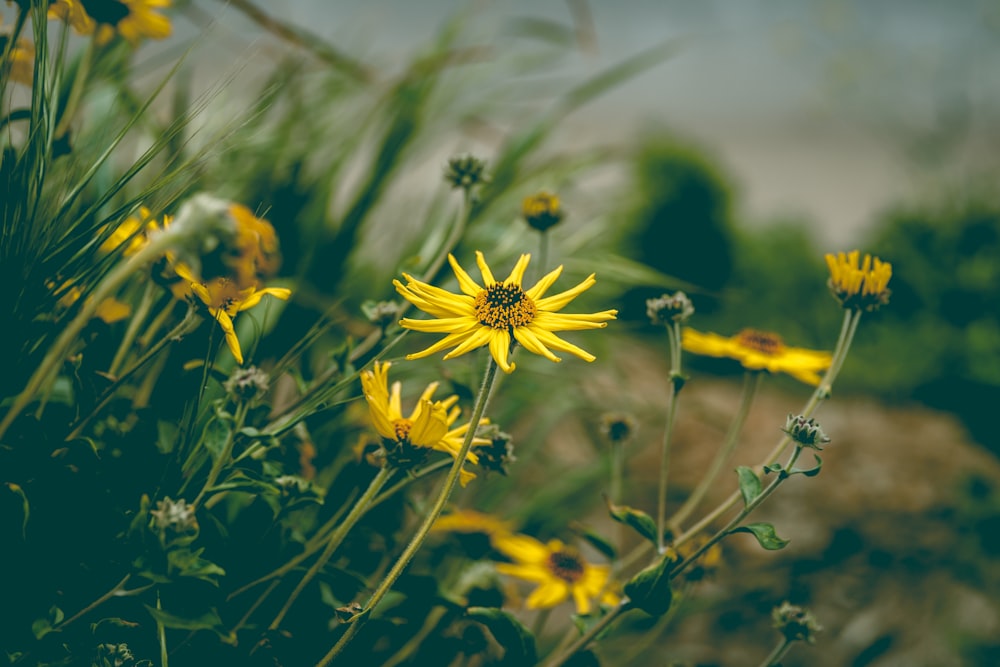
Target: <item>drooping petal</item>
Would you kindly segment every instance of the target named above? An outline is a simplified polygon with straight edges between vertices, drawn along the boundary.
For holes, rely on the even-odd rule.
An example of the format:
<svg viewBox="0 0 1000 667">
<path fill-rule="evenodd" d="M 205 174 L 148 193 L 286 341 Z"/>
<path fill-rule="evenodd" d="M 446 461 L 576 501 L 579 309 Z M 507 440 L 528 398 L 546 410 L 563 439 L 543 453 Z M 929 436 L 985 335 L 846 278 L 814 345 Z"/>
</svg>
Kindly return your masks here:
<svg viewBox="0 0 1000 667">
<path fill-rule="evenodd" d="M 445 355 L 443 359 L 450 359 L 488 344 L 493 330 L 487 327 L 480 327 L 470 332 L 465 340 L 456 346 L 454 350 Z"/>
<path fill-rule="evenodd" d="M 529 351 L 544 357 L 554 362 L 561 362 L 561 359 L 555 355 L 539 341 L 529 327 L 519 327 L 514 329 L 514 336 L 517 341 Z"/>
<path fill-rule="evenodd" d="M 286 300 L 290 298 L 292 290 L 285 288 L 268 287 L 267 288 L 252 291 L 246 298 L 241 300 L 237 307 L 237 311 L 243 311 L 253 307 L 259 303 L 263 296 L 270 295 L 282 300 Z"/>
<path fill-rule="evenodd" d="M 526 600 L 526 607 L 530 609 L 542 609 L 556 606 L 564 601 L 569 597 L 570 589 L 569 585 L 562 580 L 553 578 L 548 580 L 533 591 Z"/>
<path fill-rule="evenodd" d="M 554 334 L 541 328 L 528 325 L 528 327 L 543 344 L 550 348 L 570 353 L 586 361 L 591 362 L 597 358 L 590 353 L 560 338 Z"/>
<path fill-rule="evenodd" d="M 239 341 L 236 335 L 231 317 L 223 309 L 210 309 L 210 312 L 217 321 L 223 330 L 226 342 L 238 364 L 242 365 L 244 360 L 241 350 Z"/>
<path fill-rule="evenodd" d="M 510 349 L 510 335 L 507 330 L 492 330 L 489 342 L 490 352 L 496 362 L 503 371 L 509 374 L 515 370 L 516 365 L 508 361 Z"/>
<path fill-rule="evenodd" d="M 478 330 L 450 334 L 427 348 L 418 352 L 406 355 L 406 360 L 413 360 L 427 357 L 440 351 L 459 345 L 473 336 Z"/>
</svg>

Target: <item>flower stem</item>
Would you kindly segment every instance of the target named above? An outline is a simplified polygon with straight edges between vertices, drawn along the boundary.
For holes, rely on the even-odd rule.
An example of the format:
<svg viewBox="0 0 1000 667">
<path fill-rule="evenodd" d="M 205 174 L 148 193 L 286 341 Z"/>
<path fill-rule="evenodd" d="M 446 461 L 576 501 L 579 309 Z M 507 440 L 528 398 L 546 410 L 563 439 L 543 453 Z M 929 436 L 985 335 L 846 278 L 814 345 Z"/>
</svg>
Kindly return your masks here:
<svg viewBox="0 0 1000 667">
<path fill-rule="evenodd" d="M 673 527 L 680 526 L 696 508 L 720 473 L 724 465 L 730 458 L 739 440 L 739 436 L 760 383 L 762 375 L 760 371 L 748 371 L 745 375 L 741 401 L 722 446 L 712 463 L 709 470 L 692 493 L 677 512 L 672 516 L 669 523 Z"/>
<path fill-rule="evenodd" d="M 559 667 L 564 664 L 573 656 L 578 652 L 582 650 L 624 612 L 630 609 L 628 598 L 623 598 L 616 607 L 612 609 L 575 642 L 559 655 L 545 664 L 545 667 Z"/>
<path fill-rule="evenodd" d="M 205 496 L 215 484 L 223 470 L 230 461 L 235 443 L 236 436 L 243 426 L 249 407 L 248 403 L 241 403 L 237 409 L 233 426 L 230 431 L 222 451 L 218 457 L 213 463 L 208 476 L 200 492 L 191 504 L 192 508 L 197 507 Z"/>
<path fill-rule="evenodd" d="M 658 493 L 657 520 L 657 551 L 662 554 L 665 549 L 664 537 L 666 530 L 666 506 L 668 485 L 670 450 L 670 444 L 677 411 L 679 388 L 679 383 L 682 382 L 681 325 L 677 322 L 672 322 L 667 328 L 670 351 L 670 385 L 668 389 L 666 420 L 661 447 Z"/>
<path fill-rule="evenodd" d="M 323 551 L 314 564 L 310 567 L 269 626 L 269 630 L 277 630 L 281 622 L 297 598 L 308 584 L 326 564 L 349 532 L 357 522 L 366 512 L 373 500 L 392 474 L 393 468 L 383 466 L 369 484 L 368 488 L 355 504 L 351 511 L 339 526 L 330 534 Z"/>
<path fill-rule="evenodd" d="M 494 384 L 498 367 L 491 355 L 488 363 L 483 383 L 476 400 L 462 447 L 455 457 L 454 462 L 436 500 L 415 535 L 361 611 L 352 618 L 345 633 L 324 657 L 317 663 L 317 667 L 327 667 L 343 650 L 370 616 L 372 611 L 389 591 L 413 557 L 420 548 L 458 483 L 461 471 L 472 445 L 478 425 L 482 418 Z"/>
<path fill-rule="evenodd" d="M 539 279 L 545 275 L 547 269 L 548 263 L 549 248 L 550 242 L 548 230 L 540 230 L 539 251 L 539 256 L 535 271 L 536 279 Z"/>
<path fill-rule="evenodd" d="M 779 662 L 787 653 L 795 641 L 783 637 L 782 640 L 777 644 L 772 652 L 760 663 L 760 667 L 771 667 L 779 664 Z"/>
<path fill-rule="evenodd" d="M 130 320 L 128 326 L 108 371 L 109 375 L 116 375 L 124 362 L 127 355 L 131 348 L 140 328 L 152 307 L 155 292 L 158 288 L 153 282 L 148 281 L 145 286 L 140 303 Z"/>
</svg>

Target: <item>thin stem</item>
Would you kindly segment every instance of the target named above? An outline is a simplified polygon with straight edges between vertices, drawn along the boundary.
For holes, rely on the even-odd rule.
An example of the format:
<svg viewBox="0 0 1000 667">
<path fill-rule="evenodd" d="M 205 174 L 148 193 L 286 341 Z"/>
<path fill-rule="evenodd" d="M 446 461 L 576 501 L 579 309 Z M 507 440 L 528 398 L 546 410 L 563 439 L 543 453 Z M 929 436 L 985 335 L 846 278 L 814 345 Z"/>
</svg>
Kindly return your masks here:
<svg viewBox="0 0 1000 667">
<path fill-rule="evenodd" d="M 77 68 L 72 87 L 65 106 L 62 117 L 53 133 L 53 139 L 59 140 L 69 129 L 85 87 L 86 81 L 89 76 L 94 55 L 97 48 L 97 39 L 92 37 Z"/>
<path fill-rule="evenodd" d="M 531 633 L 534 637 L 539 638 L 551 614 L 553 607 L 545 607 L 538 611 L 531 627 Z"/>
<path fill-rule="evenodd" d="M 670 369 L 670 383 L 668 391 L 666 414 L 666 420 L 661 447 L 658 493 L 657 530 L 657 551 L 662 554 L 665 550 L 666 511 L 670 455 L 670 446 L 679 397 L 679 385 L 682 381 L 681 332 L 681 327 L 679 323 L 673 321 L 667 329 L 670 351 L 671 364 Z"/>
<path fill-rule="evenodd" d="M 447 458 L 443 458 L 433 463 L 425 466 L 415 473 L 407 475 L 401 480 L 376 497 L 371 504 L 372 508 L 382 503 L 414 481 L 427 476 L 452 464 Z"/>
<path fill-rule="evenodd" d="M 549 234 L 547 230 L 540 231 L 539 248 L 539 256 L 535 272 L 536 278 L 539 279 L 545 275 L 548 265 L 549 246 L 550 244 Z"/>
<path fill-rule="evenodd" d="M 303 590 L 326 564 L 343 541 L 347 534 L 365 513 L 373 500 L 392 474 L 393 468 L 383 466 L 372 480 L 364 494 L 357 501 L 351 511 L 337 529 L 330 535 L 323 552 L 302 578 L 270 625 L 269 630 L 277 630 L 281 622 Z"/>
<path fill-rule="evenodd" d="M 789 472 L 797 459 L 802 450 L 802 446 L 796 446 L 792 453 L 788 462 L 785 466 L 784 470 L 778 473 L 776 478 L 755 498 L 750 502 L 723 528 L 719 531 L 687 558 L 670 571 L 671 580 L 676 577 L 708 550 L 727 535 L 758 507 L 790 476 Z"/>
<path fill-rule="evenodd" d="M 609 489 L 609 496 L 612 502 L 617 504 L 622 501 L 622 486 L 624 471 L 624 464 L 625 460 L 624 451 L 624 445 L 620 442 L 612 443 L 610 480 Z"/>
<path fill-rule="evenodd" d="M 795 641 L 786 638 L 782 638 L 769 655 L 760 663 L 760 667 L 771 667 L 778 664 L 781 659 L 785 656 Z"/>
<path fill-rule="evenodd" d="M 130 319 L 128 326 L 107 373 L 113 376 L 117 374 L 133 344 L 140 328 L 152 307 L 155 293 L 159 288 L 151 281 L 147 281 L 140 303 Z"/>
<path fill-rule="evenodd" d="M 739 436 L 757 390 L 760 384 L 762 373 L 758 371 L 749 371 L 745 374 L 741 402 L 722 446 L 712 463 L 709 470 L 692 493 L 681 507 L 670 519 L 670 525 L 675 527 L 681 525 L 697 507 L 721 472 L 723 467 L 731 456 L 739 440 Z"/>
<path fill-rule="evenodd" d="M 161 620 L 157 618 L 156 622 L 158 638 L 159 639 L 160 651 L 161 667 L 168 667 L 168 653 L 165 635 L 165 627 Z M 162 610 L 159 592 L 157 590 L 157 600 L 156 604 L 157 610 Z"/>
<path fill-rule="evenodd" d="M 113 588 L 83 609 L 61 623 L 57 625 L 55 629 L 62 629 L 118 594 L 129 580 L 132 574 L 127 574 L 124 578 L 119 581 Z"/>
<path fill-rule="evenodd" d="M 224 468 L 230 463 L 237 433 L 242 429 L 249 407 L 248 403 L 241 403 L 237 409 L 233 426 L 230 430 L 222 451 L 213 463 L 204 485 L 199 493 L 191 504 L 192 508 L 197 507 L 205 496 L 215 484 Z"/>
<path fill-rule="evenodd" d="M 363 610 L 353 617 L 345 633 L 327 654 L 317 663 L 317 667 L 326 667 L 339 655 L 370 616 L 372 611 L 391 588 L 420 548 L 458 483 L 461 471 L 471 447 L 478 425 L 481 420 L 496 378 L 498 366 L 491 356 L 488 363 L 482 386 L 479 392 L 462 446 L 444 482 L 436 500 L 420 527 L 404 551 L 368 601 Z"/>
<path fill-rule="evenodd" d="M 545 667 L 558 667 L 562 665 L 578 652 L 582 650 L 624 612 L 630 609 L 628 598 L 623 598 L 619 604 L 610 611 L 575 642 L 568 647 L 565 651 L 552 660 L 546 663 Z"/>
</svg>

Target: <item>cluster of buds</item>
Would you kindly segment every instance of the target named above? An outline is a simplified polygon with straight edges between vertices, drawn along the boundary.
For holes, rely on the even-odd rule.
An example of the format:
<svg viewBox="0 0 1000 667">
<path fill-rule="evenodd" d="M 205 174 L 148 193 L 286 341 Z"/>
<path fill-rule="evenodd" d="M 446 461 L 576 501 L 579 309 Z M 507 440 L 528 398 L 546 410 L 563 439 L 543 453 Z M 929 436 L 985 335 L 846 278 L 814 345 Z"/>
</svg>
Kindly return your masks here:
<svg viewBox="0 0 1000 667">
<path fill-rule="evenodd" d="M 829 443 L 831 439 L 827 436 L 815 419 L 807 418 L 802 415 L 794 415 L 790 413 L 787 418 L 785 426 L 782 430 L 795 442 L 800 446 L 812 448 L 818 450 L 822 450 L 823 446 Z"/>
<path fill-rule="evenodd" d="M 450 158 L 444 170 L 444 180 L 454 188 L 469 191 L 477 185 L 487 183 L 491 180 L 485 170 L 487 162 L 467 153 Z"/>
<path fill-rule="evenodd" d="M 267 392 L 269 388 L 269 375 L 255 366 L 250 366 L 245 368 L 237 367 L 223 385 L 227 393 L 237 400 L 252 403 L 260 400 Z"/>
<path fill-rule="evenodd" d="M 616 412 L 609 412 L 601 415 L 600 420 L 599 429 L 602 436 L 612 445 L 623 445 L 631 440 L 637 431 L 638 427 L 638 423 L 634 417 L 626 413 Z"/>
<path fill-rule="evenodd" d="M 689 297 L 681 290 L 670 296 L 665 294 L 660 297 L 646 300 L 647 314 L 653 325 L 665 325 L 674 322 L 682 324 L 687 321 L 695 312 L 693 305 Z"/>
<path fill-rule="evenodd" d="M 529 226 L 539 231 L 544 232 L 561 221 L 565 215 L 560 206 L 560 201 L 557 195 L 546 191 L 541 191 L 524 199 L 522 203 L 522 215 Z"/>
<path fill-rule="evenodd" d="M 786 601 L 772 611 L 773 626 L 789 641 L 804 641 L 808 643 L 814 643 L 816 634 L 823 629 L 809 610 Z"/>
</svg>

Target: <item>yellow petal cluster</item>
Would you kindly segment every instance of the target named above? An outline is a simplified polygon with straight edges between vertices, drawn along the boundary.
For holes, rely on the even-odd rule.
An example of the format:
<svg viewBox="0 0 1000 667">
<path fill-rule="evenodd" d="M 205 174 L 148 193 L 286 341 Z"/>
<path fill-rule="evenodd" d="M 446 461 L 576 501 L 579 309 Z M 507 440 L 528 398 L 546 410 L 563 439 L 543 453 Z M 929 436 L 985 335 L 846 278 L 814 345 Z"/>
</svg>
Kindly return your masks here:
<svg viewBox="0 0 1000 667">
<path fill-rule="evenodd" d="M 703 333 L 686 327 L 682 334 L 682 345 L 685 350 L 698 355 L 735 359 L 747 370 L 775 373 L 785 373 L 807 384 L 818 385 L 821 379 L 818 373 L 829 368 L 832 358 L 830 353 L 786 346 L 781 337 L 775 333 L 746 328 L 730 338 L 709 332 Z"/>
<path fill-rule="evenodd" d="M 858 249 L 848 253 L 826 254 L 825 258 L 830 274 L 828 284 L 834 296 L 845 308 L 872 311 L 888 303 L 891 292 L 887 287 L 892 275 L 892 264 L 866 253 L 862 258 Z"/>
</svg>

